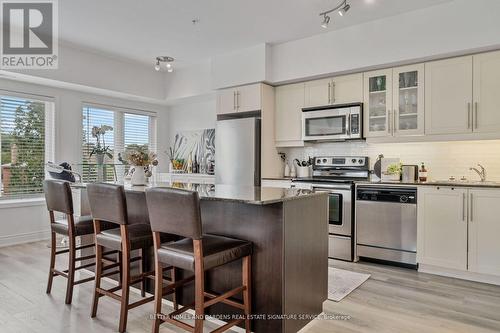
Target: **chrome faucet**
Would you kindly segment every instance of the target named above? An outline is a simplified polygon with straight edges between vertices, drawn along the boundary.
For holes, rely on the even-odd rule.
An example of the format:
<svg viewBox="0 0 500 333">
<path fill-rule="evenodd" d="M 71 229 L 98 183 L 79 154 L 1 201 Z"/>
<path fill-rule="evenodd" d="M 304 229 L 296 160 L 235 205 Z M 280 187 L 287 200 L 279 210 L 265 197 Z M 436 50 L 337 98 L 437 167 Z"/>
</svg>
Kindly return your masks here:
<svg viewBox="0 0 500 333">
<path fill-rule="evenodd" d="M 478 164 L 481 170 L 476 169 L 478 168 L 472 167 L 468 170 L 474 171 L 480 176 L 481 182 L 487 181 L 486 180 L 486 171 L 484 167 L 480 164 Z"/>
</svg>

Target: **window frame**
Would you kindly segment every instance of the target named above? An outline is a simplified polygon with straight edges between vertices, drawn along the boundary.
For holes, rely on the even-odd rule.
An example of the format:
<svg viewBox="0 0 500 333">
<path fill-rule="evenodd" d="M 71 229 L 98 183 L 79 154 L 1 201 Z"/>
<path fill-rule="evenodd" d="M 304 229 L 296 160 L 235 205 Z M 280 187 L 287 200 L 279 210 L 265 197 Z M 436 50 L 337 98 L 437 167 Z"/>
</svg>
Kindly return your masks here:
<svg viewBox="0 0 500 333">
<path fill-rule="evenodd" d="M 130 114 L 148 116 L 149 118 L 149 130 L 148 128 L 149 135 L 148 142 L 149 150 L 157 154 L 157 123 L 158 113 L 154 111 L 150 111 L 139 109 L 92 102 L 83 101 L 81 104 L 80 113 L 80 124 L 83 124 L 83 111 L 87 108 L 93 108 L 111 111 L 114 113 L 114 124 L 113 128 L 114 150 L 120 152 L 124 151 L 125 132 L 125 113 Z M 83 153 L 83 144 L 80 144 L 80 152 L 79 163 L 82 163 Z M 119 164 L 118 158 L 118 154 L 113 154 L 113 163 Z M 80 125 L 80 137 L 83 137 L 83 127 Z"/>
<path fill-rule="evenodd" d="M 48 178 L 47 162 L 55 160 L 55 153 L 56 127 L 55 129 L 57 102 L 57 98 L 52 96 L 21 92 L 4 89 L 0 89 L 0 98 L 8 97 L 23 99 L 46 104 L 45 105 L 44 116 L 45 120 L 44 127 L 45 136 L 44 141 L 44 147 L 45 151 L 44 155 L 44 179 Z M 30 206 L 35 202 L 43 199 L 44 193 L 23 194 L 8 196 L 10 195 L 2 195 L 0 190 L 0 206 L 3 208 L 12 204 L 16 206 L 18 202 L 25 202 Z M 3 186 L 2 174 L 0 172 L 0 188 L 4 187 Z M 0 170 L 1 168 L 1 157 L 0 159 Z M 1 135 L 0 137 L 0 147 L 1 145 Z"/>
</svg>

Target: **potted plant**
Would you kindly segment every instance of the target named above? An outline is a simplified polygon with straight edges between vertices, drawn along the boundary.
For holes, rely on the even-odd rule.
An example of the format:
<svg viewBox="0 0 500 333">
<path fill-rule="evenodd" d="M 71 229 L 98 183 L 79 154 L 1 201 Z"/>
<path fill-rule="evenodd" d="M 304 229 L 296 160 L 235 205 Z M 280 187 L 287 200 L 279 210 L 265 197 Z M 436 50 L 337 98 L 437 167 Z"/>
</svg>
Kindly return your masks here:
<svg viewBox="0 0 500 333">
<path fill-rule="evenodd" d="M 176 134 L 174 143 L 173 147 L 169 147 L 169 150 L 166 152 L 169 158 L 170 162 L 169 168 L 169 172 L 181 172 L 184 168 L 185 164 L 183 158 L 180 158 L 180 150 L 184 137 L 180 136 Z"/>
<path fill-rule="evenodd" d="M 94 126 L 92 129 L 92 135 L 96 140 L 96 144 L 90 153 L 89 158 L 96 154 L 96 164 L 100 165 L 104 164 L 104 159 L 106 155 L 111 159 L 113 158 L 112 151 L 109 146 L 106 146 L 105 140 L 105 136 L 106 132 L 113 130 L 113 127 L 106 125 Z"/>
<path fill-rule="evenodd" d="M 146 185 L 148 178 L 152 176 L 152 167 L 158 165 L 157 155 L 154 153 L 147 150 L 137 149 L 131 149 L 124 152 L 122 159 L 126 161 L 128 165 L 132 166 L 129 170 L 131 185 L 135 186 Z"/>
<path fill-rule="evenodd" d="M 402 163 L 394 163 L 394 164 L 390 164 L 387 168 L 386 172 L 384 173 L 388 176 L 388 180 L 393 181 L 399 181 L 401 178 Z"/>
</svg>

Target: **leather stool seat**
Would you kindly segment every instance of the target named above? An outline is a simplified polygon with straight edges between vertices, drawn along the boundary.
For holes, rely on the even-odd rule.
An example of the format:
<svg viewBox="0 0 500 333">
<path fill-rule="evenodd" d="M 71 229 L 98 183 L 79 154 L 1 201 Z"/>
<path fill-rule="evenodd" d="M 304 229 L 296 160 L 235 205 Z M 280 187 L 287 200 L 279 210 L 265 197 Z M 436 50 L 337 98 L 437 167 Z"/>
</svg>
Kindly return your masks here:
<svg viewBox="0 0 500 333">
<path fill-rule="evenodd" d="M 149 224 L 129 224 L 128 228 L 130 244 L 130 249 L 132 250 L 149 247 L 153 245 L 153 240 L 151 228 Z M 122 246 L 121 233 L 120 228 L 114 228 L 101 231 L 96 237 L 97 244 L 113 250 L 121 250 Z M 173 235 L 166 234 L 162 236 L 162 242 L 170 242 L 178 239 L 179 238 Z"/>
<path fill-rule="evenodd" d="M 247 241 L 215 235 L 204 234 L 202 239 L 203 255 L 203 266 L 205 271 L 215 267 L 225 264 L 252 254 L 252 243 Z M 159 261 L 169 265 L 188 270 L 195 271 L 195 261 L 193 245 L 193 239 L 186 238 L 175 242 L 167 243 L 162 243 L 160 248 L 157 251 Z"/>
<path fill-rule="evenodd" d="M 85 216 L 75 217 L 74 224 L 75 222 L 75 236 L 89 235 L 94 233 L 93 220 L 91 215 L 87 215 Z M 68 220 L 57 220 L 52 225 L 51 223 L 52 231 L 59 234 L 68 235 L 69 233 L 68 224 Z M 108 223 L 103 223 L 102 226 L 103 229 L 109 229 L 115 227 L 115 225 Z"/>
</svg>

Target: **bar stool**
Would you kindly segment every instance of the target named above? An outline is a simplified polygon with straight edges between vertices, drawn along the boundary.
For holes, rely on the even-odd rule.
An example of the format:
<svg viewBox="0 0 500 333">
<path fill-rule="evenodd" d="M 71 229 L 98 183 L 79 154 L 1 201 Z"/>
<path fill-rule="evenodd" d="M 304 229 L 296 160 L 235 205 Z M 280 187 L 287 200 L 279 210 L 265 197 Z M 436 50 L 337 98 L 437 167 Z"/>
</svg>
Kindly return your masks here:
<svg viewBox="0 0 500 333">
<path fill-rule="evenodd" d="M 145 297 L 144 284 L 146 278 L 156 276 L 154 271 L 144 272 L 145 249 L 154 245 L 150 226 L 147 222 L 148 216 L 144 216 L 145 224 L 129 224 L 129 217 L 127 211 L 127 202 L 123 186 L 108 184 L 87 184 L 87 190 L 90 207 L 94 221 L 94 226 L 96 253 L 96 263 L 95 286 L 91 316 L 92 318 L 96 317 L 99 298 L 103 296 L 108 296 L 120 302 L 121 304 L 119 327 L 119 332 L 126 332 L 128 310 L 147 303 L 154 300 L 154 295 L 129 304 L 129 298 L 130 286 L 141 282 L 141 296 Z M 107 248 L 121 252 L 121 270 L 120 284 L 110 289 L 101 288 L 103 248 Z M 131 262 L 141 260 L 139 276 L 131 276 L 130 267 Z M 115 229 L 102 230 L 102 224 L 105 221 L 120 227 Z M 167 242 L 179 239 L 178 237 L 166 234 L 162 240 Z M 131 258 L 131 250 L 141 250 L 140 256 Z M 157 276 L 162 281 L 164 271 L 173 269 L 166 266 Z M 121 289 L 121 295 L 114 293 Z"/>
<path fill-rule="evenodd" d="M 91 244 L 76 247 L 76 238 L 80 236 L 89 235 L 93 235 L 93 224 L 91 216 L 86 216 L 74 217 L 74 212 L 73 201 L 69 182 L 62 180 L 43 180 L 43 188 L 50 219 L 51 233 L 51 252 L 49 274 L 46 291 L 47 295 L 51 293 L 53 278 L 56 276 L 61 276 L 67 278 L 67 283 L 65 304 L 72 304 L 73 286 L 94 280 L 94 277 L 91 277 L 75 281 L 75 272 L 79 270 L 94 266 L 95 262 L 80 265 L 76 268 L 76 262 L 87 260 L 94 259 L 95 255 L 91 255 L 80 257 L 76 257 L 76 251 L 95 246 Z M 55 268 L 55 263 L 56 255 L 69 253 L 69 258 L 68 269 L 62 271 Z M 69 239 L 69 244 L 68 249 L 56 251 L 56 234 L 67 236 Z M 61 213 L 66 215 L 66 219 L 56 221 L 55 212 Z M 114 252 L 109 252 L 105 254 L 111 254 Z"/>
<path fill-rule="evenodd" d="M 171 265 L 178 268 L 194 272 L 195 288 L 195 325 L 192 326 L 173 318 L 194 306 L 185 306 L 166 315 L 161 313 L 162 295 L 165 291 L 192 281 L 192 277 L 174 283 L 164 288 L 157 278 L 155 288 L 155 318 L 153 326 L 153 332 L 157 333 L 161 323 L 168 322 L 188 331 L 198 333 L 203 332 L 203 318 L 206 308 L 220 302 L 242 309 L 247 318 L 238 318 L 230 321 L 212 332 L 222 332 L 233 326 L 245 321 L 246 332 L 250 332 L 251 294 L 251 265 L 252 243 L 247 241 L 207 234 L 203 234 L 199 197 L 197 192 L 170 188 L 153 188 L 146 190 L 146 196 L 154 242 L 156 271 L 158 272 L 162 264 Z M 242 259 L 242 285 L 220 295 L 205 291 L 204 276 L 205 271 L 239 259 Z M 175 234 L 186 238 L 175 242 L 161 243 L 161 233 Z M 228 298 L 243 293 L 243 304 Z"/>
</svg>

